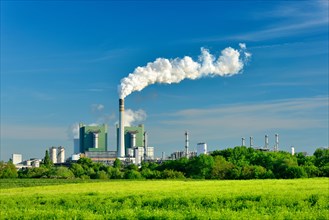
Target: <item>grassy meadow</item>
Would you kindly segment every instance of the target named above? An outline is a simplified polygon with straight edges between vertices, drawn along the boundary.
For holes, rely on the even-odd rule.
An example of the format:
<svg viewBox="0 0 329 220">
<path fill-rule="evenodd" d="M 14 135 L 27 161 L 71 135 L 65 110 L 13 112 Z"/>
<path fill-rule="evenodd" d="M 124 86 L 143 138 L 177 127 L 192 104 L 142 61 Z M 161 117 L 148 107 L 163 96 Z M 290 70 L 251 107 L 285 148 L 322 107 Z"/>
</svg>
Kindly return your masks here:
<svg viewBox="0 0 329 220">
<path fill-rule="evenodd" d="M 1 180 L 0 204 L 1 208 L 0 219 L 329 219 L 329 178 L 317 178 L 313 179 L 273 180 L 253 180 L 197 181 L 193 180 L 181 181 L 166 180 L 146 181 L 105 181 L 69 182 L 52 180 L 35 180 L 31 179 L 15 180 L 10 184 L 10 180 Z M 43 181 L 37 185 L 38 181 Z"/>
</svg>

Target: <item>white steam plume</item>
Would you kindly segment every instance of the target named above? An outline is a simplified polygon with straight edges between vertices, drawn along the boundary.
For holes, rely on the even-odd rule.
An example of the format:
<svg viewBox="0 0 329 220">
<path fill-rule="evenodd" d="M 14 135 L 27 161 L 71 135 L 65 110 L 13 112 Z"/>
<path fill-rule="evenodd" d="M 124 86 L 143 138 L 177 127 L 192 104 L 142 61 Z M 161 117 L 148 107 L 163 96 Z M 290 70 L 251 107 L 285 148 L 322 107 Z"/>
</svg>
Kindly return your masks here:
<svg viewBox="0 0 329 220">
<path fill-rule="evenodd" d="M 79 132 L 80 126 L 79 128 L 79 123 L 75 123 L 71 125 L 70 126 L 67 130 L 67 133 L 68 139 L 78 139 L 79 137 Z"/>
<path fill-rule="evenodd" d="M 251 55 L 250 53 L 246 52 L 246 44 L 240 42 L 240 51 L 229 47 L 221 51 L 221 55 L 217 58 L 213 55 L 205 48 L 201 48 L 201 54 L 199 57 L 198 61 L 194 61 L 191 57 L 187 56 L 183 58 L 168 59 L 162 58 L 158 58 L 153 62 L 148 63 L 145 67 L 138 67 L 126 77 L 122 79 L 120 85 L 118 86 L 118 90 L 120 98 L 124 98 L 135 91 L 140 91 L 149 85 L 157 83 L 162 83 L 166 84 L 177 83 L 185 79 L 197 79 L 206 76 L 230 76 L 241 72 L 246 62 L 247 62 Z"/>
<path fill-rule="evenodd" d="M 126 109 L 124 112 L 124 126 L 132 126 L 134 124 L 139 123 L 145 120 L 147 116 L 145 111 L 141 109 L 134 111 L 130 109 Z"/>
</svg>

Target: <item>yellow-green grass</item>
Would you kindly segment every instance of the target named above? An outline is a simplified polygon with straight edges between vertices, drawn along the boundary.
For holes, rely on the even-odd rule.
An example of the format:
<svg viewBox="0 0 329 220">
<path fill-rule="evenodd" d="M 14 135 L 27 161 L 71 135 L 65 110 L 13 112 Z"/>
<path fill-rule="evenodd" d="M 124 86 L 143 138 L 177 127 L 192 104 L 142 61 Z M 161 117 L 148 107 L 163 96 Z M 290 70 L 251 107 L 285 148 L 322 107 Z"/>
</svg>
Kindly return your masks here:
<svg viewBox="0 0 329 220">
<path fill-rule="evenodd" d="M 1 189 L 0 197 L 1 207 L 1 214 L 0 219 L 329 219 L 329 178 L 317 178 L 315 179 L 273 180 L 211 181 L 172 181 L 168 180 L 146 181 L 117 181 L 95 182 L 29 187 L 24 187 Z"/>
</svg>

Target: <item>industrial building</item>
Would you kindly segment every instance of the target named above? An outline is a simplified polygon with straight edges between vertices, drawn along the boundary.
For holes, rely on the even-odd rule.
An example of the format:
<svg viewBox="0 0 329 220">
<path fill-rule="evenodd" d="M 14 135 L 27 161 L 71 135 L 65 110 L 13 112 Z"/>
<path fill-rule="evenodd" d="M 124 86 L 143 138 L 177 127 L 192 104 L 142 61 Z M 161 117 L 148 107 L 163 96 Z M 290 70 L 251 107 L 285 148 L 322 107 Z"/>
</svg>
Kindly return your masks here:
<svg viewBox="0 0 329 220">
<path fill-rule="evenodd" d="M 98 125 L 85 125 L 81 123 L 79 125 L 79 144 L 80 152 L 78 153 L 84 153 L 87 151 L 107 151 L 107 139 L 108 129 L 106 124 Z"/>
<path fill-rule="evenodd" d="M 50 160 L 51 160 L 53 164 L 62 163 L 66 162 L 65 161 L 65 148 L 61 146 L 59 147 L 58 148 L 53 146 L 54 147 L 49 148 L 49 152 Z"/>
<path fill-rule="evenodd" d="M 22 162 L 22 154 L 12 154 L 12 162 L 14 165 L 18 164 Z"/>
<path fill-rule="evenodd" d="M 129 152 L 128 151 L 129 148 L 140 147 L 144 147 L 144 125 L 141 124 L 137 126 L 125 126 L 124 129 L 124 149 L 125 155 L 128 155 Z M 117 126 L 117 149 L 119 153 L 119 126 Z"/>
</svg>

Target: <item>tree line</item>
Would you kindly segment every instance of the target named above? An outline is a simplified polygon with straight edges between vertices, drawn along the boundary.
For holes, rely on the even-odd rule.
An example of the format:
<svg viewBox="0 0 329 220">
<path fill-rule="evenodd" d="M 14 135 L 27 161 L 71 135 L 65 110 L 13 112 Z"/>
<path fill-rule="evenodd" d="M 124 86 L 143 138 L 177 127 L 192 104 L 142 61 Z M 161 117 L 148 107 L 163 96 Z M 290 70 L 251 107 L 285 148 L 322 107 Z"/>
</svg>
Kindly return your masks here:
<svg viewBox="0 0 329 220">
<path fill-rule="evenodd" d="M 298 153 L 294 155 L 284 151 L 276 152 L 269 152 L 256 150 L 252 148 L 243 147 L 238 147 L 215 151 L 208 155 L 202 155 L 190 158 L 182 158 L 178 160 L 169 160 L 161 163 L 149 162 L 142 162 L 141 168 L 133 164 L 125 165 L 118 159 L 115 160 L 112 166 L 97 162 L 93 162 L 90 158 L 81 158 L 75 163 L 71 163 L 69 167 L 59 166 L 61 167 L 54 166 L 51 162 L 47 151 L 40 167 L 16 169 L 14 164 L 9 161 L 8 163 L 0 162 L 0 178 L 57 178 L 70 179 L 74 178 L 89 179 L 186 179 L 184 178 L 196 179 L 275 179 L 308 178 L 317 177 L 329 177 L 329 149 L 321 148 L 317 149 L 312 156 L 306 156 L 302 153 Z"/>
</svg>

